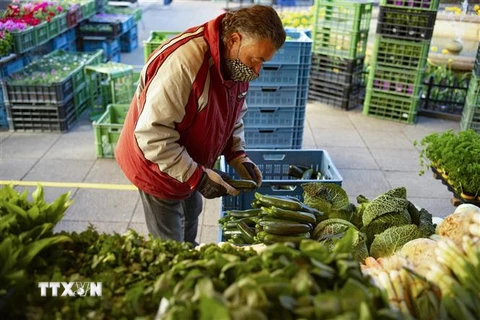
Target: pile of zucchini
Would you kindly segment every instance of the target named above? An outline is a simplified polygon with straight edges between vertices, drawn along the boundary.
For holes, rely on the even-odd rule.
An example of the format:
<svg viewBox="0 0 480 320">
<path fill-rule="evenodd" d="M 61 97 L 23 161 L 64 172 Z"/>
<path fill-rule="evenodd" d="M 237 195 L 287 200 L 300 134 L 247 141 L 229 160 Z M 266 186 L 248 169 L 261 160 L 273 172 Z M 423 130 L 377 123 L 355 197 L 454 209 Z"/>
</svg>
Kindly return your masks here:
<svg viewBox="0 0 480 320">
<path fill-rule="evenodd" d="M 257 192 L 254 199 L 251 204 L 252 209 L 244 210 L 227 210 L 225 214 L 219 221 L 222 227 L 223 235 L 223 241 L 227 241 L 239 245 L 244 245 L 261 243 L 270 244 L 280 242 L 291 242 L 297 244 L 303 239 L 308 239 L 318 223 L 326 219 L 326 216 L 321 212 L 307 206 L 296 198 L 287 196 L 281 197 L 277 196 L 263 195 Z"/>
<path fill-rule="evenodd" d="M 298 165 L 289 165 L 289 167 L 288 176 L 292 177 L 296 179 L 305 180 L 320 180 L 324 179 L 324 177 L 321 172 L 307 166 L 296 164 Z"/>
</svg>

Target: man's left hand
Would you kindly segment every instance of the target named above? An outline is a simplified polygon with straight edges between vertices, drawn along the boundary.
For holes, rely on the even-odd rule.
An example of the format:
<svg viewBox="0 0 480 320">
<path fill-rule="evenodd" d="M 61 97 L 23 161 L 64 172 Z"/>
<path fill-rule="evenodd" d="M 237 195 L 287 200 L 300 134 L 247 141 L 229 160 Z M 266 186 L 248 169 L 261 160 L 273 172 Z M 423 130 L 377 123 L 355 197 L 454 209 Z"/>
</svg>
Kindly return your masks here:
<svg viewBox="0 0 480 320">
<path fill-rule="evenodd" d="M 258 187 L 260 187 L 262 182 L 262 174 L 255 163 L 254 163 L 246 156 L 244 157 L 238 157 L 230 161 L 229 165 L 233 167 L 235 171 L 242 179 L 251 180 L 255 181 Z"/>
</svg>

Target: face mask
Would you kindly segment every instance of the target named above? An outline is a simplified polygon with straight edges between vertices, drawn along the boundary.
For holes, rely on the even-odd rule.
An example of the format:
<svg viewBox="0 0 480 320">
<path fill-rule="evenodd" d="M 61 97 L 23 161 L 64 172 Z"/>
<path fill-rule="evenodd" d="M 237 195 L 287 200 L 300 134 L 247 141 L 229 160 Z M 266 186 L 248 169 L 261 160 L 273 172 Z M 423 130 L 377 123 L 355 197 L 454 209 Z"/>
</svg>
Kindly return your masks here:
<svg viewBox="0 0 480 320">
<path fill-rule="evenodd" d="M 237 58 L 233 60 L 227 60 L 226 64 L 230 72 L 231 78 L 232 80 L 240 82 L 249 82 L 254 80 L 259 77 L 259 74 L 258 74 L 252 69 L 246 65 L 238 58 L 240 50 L 240 46 L 237 54 Z"/>
</svg>

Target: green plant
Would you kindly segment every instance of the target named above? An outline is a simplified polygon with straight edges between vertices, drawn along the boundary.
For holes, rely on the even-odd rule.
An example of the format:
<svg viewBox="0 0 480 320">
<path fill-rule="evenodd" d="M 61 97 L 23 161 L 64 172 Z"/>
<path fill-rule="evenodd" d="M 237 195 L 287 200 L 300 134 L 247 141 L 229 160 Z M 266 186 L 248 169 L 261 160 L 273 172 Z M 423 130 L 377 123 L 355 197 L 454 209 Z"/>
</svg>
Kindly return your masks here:
<svg viewBox="0 0 480 320">
<path fill-rule="evenodd" d="M 420 141 L 420 143 L 416 140 L 412 143 L 416 146 L 422 146 L 419 157 L 421 169 L 419 173 L 422 176 L 425 172 L 424 167 L 428 170 L 431 166 L 443 170 L 444 166 L 444 162 L 443 151 L 448 141 L 454 138 L 455 134 L 454 134 L 452 129 L 443 133 L 433 133 L 426 136 Z"/>
<path fill-rule="evenodd" d="M 12 35 L 7 31 L 2 31 L 4 30 L 0 31 L 0 57 L 6 55 L 8 55 L 11 51 L 12 47 L 13 39 Z"/>
</svg>

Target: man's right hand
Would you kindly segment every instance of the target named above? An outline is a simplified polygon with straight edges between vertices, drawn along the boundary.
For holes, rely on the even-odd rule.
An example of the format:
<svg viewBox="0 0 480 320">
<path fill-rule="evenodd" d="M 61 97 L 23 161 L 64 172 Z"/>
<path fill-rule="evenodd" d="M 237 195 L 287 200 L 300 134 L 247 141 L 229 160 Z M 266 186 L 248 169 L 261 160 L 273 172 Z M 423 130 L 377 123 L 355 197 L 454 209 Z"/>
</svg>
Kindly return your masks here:
<svg viewBox="0 0 480 320">
<path fill-rule="evenodd" d="M 211 199 L 227 195 L 233 195 L 235 196 L 239 194 L 239 191 L 234 188 L 224 181 L 220 175 L 211 169 L 204 169 L 201 179 L 197 187 L 197 191 L 199 191 L 206 199 Z"/>
</svg>

